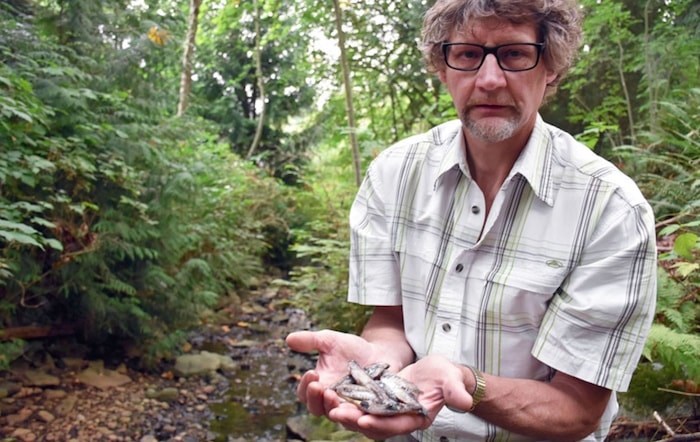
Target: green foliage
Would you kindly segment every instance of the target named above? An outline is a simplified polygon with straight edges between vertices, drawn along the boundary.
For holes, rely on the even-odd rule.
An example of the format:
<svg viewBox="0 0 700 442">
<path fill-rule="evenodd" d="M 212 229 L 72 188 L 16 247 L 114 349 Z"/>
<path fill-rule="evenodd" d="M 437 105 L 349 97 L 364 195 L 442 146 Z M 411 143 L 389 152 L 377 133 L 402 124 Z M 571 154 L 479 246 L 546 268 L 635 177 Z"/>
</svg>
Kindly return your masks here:
<svg viewBox="0 0 700 442">
<path fill-rule="evenodd" d="M 8 370 L 11 362 L 16 359 L 23 354 L 25 343 L 23 340 L 14 339 L 7 342 L 0 342 L 0 371 Z"/>
<path fill-rule="evenodd" d="M 675 280 L 662 268 L 660 268 L 657 292 L 656 322 L 659 324 L 683 334 L 689 334 L 697 331 L 699 315 L 700 311 L 692 293 L 692 287 L 681 280 L 680 282 Z"/>
<path fill-rule="evenodd" d="M 654 324 L 650 333 L 645 351 L 646 357 L 652 361 L 662 361 L 663 365 L 668 366 L 677 373 L 681 373 L 687 379 L 700 379 L 700 336 L 694 334 L 680 333 L 661 324 Z"/>
<path fill-rule="evenodd" d="M 662 391 L 658 388 L 671 385 L 668 380 L 679 379 L 683 376 L 671 365 L 656 364 L 648 361 L 644 361 L 638 365 L 631 382 L 628 392 L 620 394 L 619 398 L 624 407 L 629 411 L 633 411 L 640 415 L 647 416 L 650 414 L 650 410 L 663 411 L 675 406 L 679 396 Z"/>
<path fill-rule="evenodd" d="M 304 190 L 297 193 L 297 204 L 301 220 L 310 220 L 299 225 L 293 230 L 294 238 L 292 249 L 296 254 L 298 264 L 289 274 L 296 292 L 295 303 L 308 312 L 318 327 L 350 332 L 360 332 L 370 313 L 369 308 L 348 303 L 347 298 L 349 243 L 349 235 L 347 221 L 348 211 L 356 190 L 353 183 L 351 165 L 347 158 L 350 149 L 342 147 L 331 148 L 327 146 L 321 149 L 323 153 L 314 164 L 314 169 L 308 173 Z"/>
<path fill-rule="evenodd" d="M 97 61 L 109 47 L 95 44 L 93 58 L 85 57 L 79 34 L 73 34 L 60 46 L 27 16 L 7 14 L 0 9 L 0 144 L 4 150 L 0 162 L 0 327 L 30 324 L 73 323 L 86 341 L 98 346 L 113 340 L 142 346 L 145 363 L 177 346 L 176 332 L 196 324 L 201 313 L 216 303 L 217 297 L 245 284 L 249 277 L 262 271 L 262 260 L 274 242 L 286 237 L 286 200 L 279 184 L 229 152 L 227 146 L 218 143 L 213 125 L 200 120 L 166 118 L 173 103 L 161 105 L 161 97 L 145 84 L 156 79 L 153 71 L 116 85 L 105 81 Z M 129 69 L 139 70 L 136 59 Z"/>
<path fill-rule="evenodd" d="M 700 49 L 697 27 L 697 13 L 692 0 L 682 0 L 673 2 L 624 0 L 604 2 L 593 0 L 582 0 L 585 15 L 584 28 L 584 46 L 579 58 L 563 88 L 564 92 L 556 102 L 568 110 L 568 120 L 587 136 L 590 145 L 605 153 L 612 147 L 628 143 L 636 144 L 639 129 L 651 128 L 655 132 L 662 102 L 677 103 L 686 89 L 700 86 L 700 61 L 696 55 Z M 597 129 L 597 139 L 591 138 Z"/>
<path fill-rule="evenodd" d="M 252 48 L 255 43 L 255 22 L 252 2 L 224 2 L 218 5 L 205 2 L 202 24 L 199 33 L 197 50 L 198 66 L 194 69 L 201 79 L 193 85 L 195 93 L 192 112 L 216 123 L 221 136 L 229 141 L 232 150 L 242 156 L 247 155 L 261 112 L 261 92 L 257 80 Z M 295 177 L 286 170 L 289 165 L 302 166 L 306 160 L 304 152 L 308 145 L 295 136 L 289 136 L 285 128 L 291 120 L 311 105 L 316 91 L 308 80 L 309 64 L 307 58 L 309 39 L 297 30 L 300 5 L 296 2 L 286 3 L 279 0 L 260 0 L 261 60 L 265 94 L 265 113 L 262 139 L 255 156 L 257 163 L 292 184 Z"/>
<path fill-rule="evenodd" d="M 682 219 L 697 220 L 700 213 L 700 134 L 697 129 L 700 125 L 700 87 L 683 91 L 683 98 L 658 103 L 658 114 L 654 127 L 640 132 L 639 137 L 640 147 L 623 146 L 615 150 L 625 162 L 625 169 L 636 181 L 654 207 L 657 218 L 662 219 L 678 216 Z"/>
</svg>

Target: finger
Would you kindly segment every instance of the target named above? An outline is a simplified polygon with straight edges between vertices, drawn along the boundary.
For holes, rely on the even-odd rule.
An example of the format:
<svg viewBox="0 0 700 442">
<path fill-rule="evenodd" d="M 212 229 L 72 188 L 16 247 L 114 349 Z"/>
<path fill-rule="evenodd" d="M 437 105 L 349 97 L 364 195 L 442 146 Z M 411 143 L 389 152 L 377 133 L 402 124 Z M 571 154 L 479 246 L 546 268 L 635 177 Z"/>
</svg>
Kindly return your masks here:
<svg viewBox="0 0 700 442">
<path fill-rule="evenodd" d="M 365 414 L 353 404 L 345 402 L 340 402 L 338 406 L 329 411 L 328 415 L 329 419 L 342 425 L 349 430 L 354 431 L 360 431 L 360 428 L 357 424 L 358 419 Z"/>
<path fill-rule="evenodd" d="M 306 403 L 308 385 L 312 382 L 317 382 L 320 378 L 318 374 L 315 370 L 310 370 L 303 374 L 301 379 L 297 388 L 297 396 L 300 402 Z"/>
<path fill-rule="evenodd" d="M 341 402 L 340 397 L 336 394 L 337 393 L 328 387 L 324 392 L 323 397 L 325 413 L 327 416 L 331 410 L 339 406 Z"/>
<path fill-rule="evenodd" d="M 332 353 L 339 343 L 350 339 L 356 341 L 364 341 L 355 335 L 325 329 L 318 331 L 301 331 L 290 333 L 286 339 L 287 345 L 293 350 L 301 352 L 312 352 L 317 351 L 321 353 Z"/>
<path fill-rule="evenodd" d="M 361 417 L 356 421 L 360 432 L 373 439 L 384 439 L 401 434 L 407 434 L 419 429 L 427 427 L 425 425 L 426 418 L 418 415 L 400 415 L 389 417 L 380 417 L 367 414 Z"/>
<path fill-rule="evenodd" d="M 318 350 L 316 335 L 317 332 L 307 331 L 297 331 L 289 334 L 285 340 L 288 347 L 295 351 L 306 353 L 310 353 Z"/>
<path fill-rule="evenodd" d="M 449 408 L 463 411 L 470 410 L 474 400 L 464 387 L 464 383 L 460 381 L 453 383 L 449 383 L 443 386 L 442 392 L 445 404 L 449 404 Z"/>
<path fill-rule="evenodd" d="M 306 404 L 308 409 L 313 415 L 318 416 L 326 415 L 326 410 L 324 400 L 324 395 L 325 387 L 321 383 L 314 381 L 309 384 L 306 390 Z"/>
</svg>

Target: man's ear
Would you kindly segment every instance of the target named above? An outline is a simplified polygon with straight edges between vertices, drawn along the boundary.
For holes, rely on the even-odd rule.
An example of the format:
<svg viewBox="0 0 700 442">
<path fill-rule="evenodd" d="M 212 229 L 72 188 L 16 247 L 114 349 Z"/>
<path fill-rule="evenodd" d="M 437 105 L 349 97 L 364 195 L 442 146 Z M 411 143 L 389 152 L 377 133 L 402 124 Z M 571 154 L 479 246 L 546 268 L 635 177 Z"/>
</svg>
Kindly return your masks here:
<svg viewBox="0 0 700 442">
<path fill-rule="evenodd" d="M 443 68 L 439 70 L 438 69 L 437 74 L 439 79 L 444 85 L 446 82 L 446 70 L 447 69 Z"/>
</svg>

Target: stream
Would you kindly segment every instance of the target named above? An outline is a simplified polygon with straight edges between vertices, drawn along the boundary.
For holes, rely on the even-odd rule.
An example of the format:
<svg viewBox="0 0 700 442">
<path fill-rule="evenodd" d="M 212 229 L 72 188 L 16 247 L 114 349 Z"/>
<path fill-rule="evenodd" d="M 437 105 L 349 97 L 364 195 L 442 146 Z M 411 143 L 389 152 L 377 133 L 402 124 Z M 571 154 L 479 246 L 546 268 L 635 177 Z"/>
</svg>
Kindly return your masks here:
<svg viewBox="0 0 700 442">
<path fill-rule="evenodd" d="M 262 442 L 283 441 L 287 439 L 286 423 L 290 417 L 305 413 L 305 408 L 296 399 L 296 383 L 301 373 L 313 367 L 315 363 L 310 356 L 290 352 L 283 340 L 290 331 L 308 329 L 310 325 L 304 312 L 290 307 L 284 295 L 280 296 L 276 289 L 266 288 L 251 295 L 238 311 L 231 309 L 230 316 L 234 322 L 231 326 L 223 325 L 200 337 L 199 349 L 231 356 L 239 368 L 234 373 L 227 376 L 230 386 L 220 402 L 209 404 L 214 417 L 210 420 L 210 430 L 216 437 L 214 442 L 231 442 L 254 441 Z"/>
<path fill-rule="evenodd" d="M 241 368 L 227 393 L 223 402 L 214 404 L 210 407 L 215 416 L 211 423 L 210 430 L 219 436 L 214 440 L 218 442 L 233 441 L 252 441 L 269 442 L 286 440 L 286 422 L 288 418 L 302 412 L 301 405 L 296 401 L 295 384 L 290 372 L 297 371 L 303 365 L 309 365 L 309 360 L 299 355 L 291 355 L 276 345 L 261 349 L 252 349 Z"/>
</svg>

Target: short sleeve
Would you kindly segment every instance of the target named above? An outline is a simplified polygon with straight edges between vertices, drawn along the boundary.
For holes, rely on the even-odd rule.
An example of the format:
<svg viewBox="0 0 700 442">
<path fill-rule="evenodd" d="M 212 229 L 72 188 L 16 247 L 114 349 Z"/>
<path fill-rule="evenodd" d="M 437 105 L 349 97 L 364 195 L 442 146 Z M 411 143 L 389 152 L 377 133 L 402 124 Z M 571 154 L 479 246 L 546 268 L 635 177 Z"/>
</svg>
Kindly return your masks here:
<svg viewBox="0 0 700 442">
<path fill-rule="evenodd" d="M 585 246 L 576 266 L 553 297 L 546 313 L 532 352 L 533 356 L 554 369 L 594 384 L 616 391 L 626 391 L 639 360 L 655 312 L 656 292 L 656 245 L 653 213 L 647 203 L 631 206 L 618 197 L 613 197 L 590 239 Z"/>
<path fill-rule="evenodd" d="M 350 252 L 348 301 L 357 303 L 372 305 L 401 305 L 401 285 L 398 258 L 393 249 L 389 216 L 381 192 L 380 178 L 376 173 L 376 168 L 371 165 L 351 207 L 350 214 L 351 245 Z"/>
</svg>

